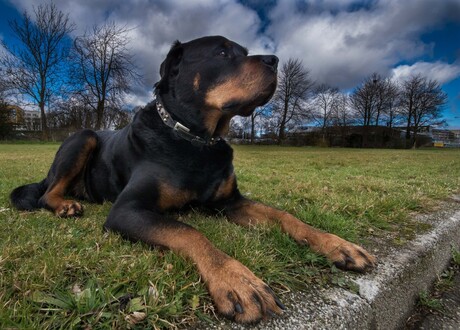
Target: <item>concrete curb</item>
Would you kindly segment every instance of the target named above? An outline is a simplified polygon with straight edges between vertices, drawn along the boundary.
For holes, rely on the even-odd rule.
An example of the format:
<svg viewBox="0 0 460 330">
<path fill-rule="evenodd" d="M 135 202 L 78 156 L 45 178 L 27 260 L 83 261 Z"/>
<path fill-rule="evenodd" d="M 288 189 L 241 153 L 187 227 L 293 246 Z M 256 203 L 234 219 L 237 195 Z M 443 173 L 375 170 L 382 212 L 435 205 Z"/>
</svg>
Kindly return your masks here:
<svg viewBox="0 0 460 330">
<path fill-rule="evenodd" d="M 431 216 L 438 218 L 434 221 L 435 225 L 430 232 L 419 236 L 400 252 L 393 253 L 384 260 L 377 273 L 370 278 L 364 277 L 356 280 L 360 288 L 359 295 L 372 307 L 372 324 L 375 329 L 395 329 L 402 326 L 412 310 L 419 293 L 424 290 L 428 290 L 437 277 L 448 265 L 452 255 L 451 250 L 454 245 L 457 249 L 460 244 L 460 210 L 452 214 L 440 213 Z"/>
<path fill-rule="evenodd" d="M 282 298 L 288 308 L 284 315 L 262 323 L 254 327 L 247 327 L 228 322 L 224 322 L 216 326 L 217 329 L 349 329 L 396 329 L 404 327 L 405 320 L 409 317 L 420 292 L 429 289 L 435 279 L 447 266 L 451 258 L 451 250 L 453 246 L 459 249 L 460 243 L 460 212 L 458 204 L 453 203 L 445 210 L 417 218 L 422 222 L 427 222 L 433 225 L 432 229 L 427 233 L 418 236 L 402 248 L 393 248 L 383 256 L 377 254 L 379 258 L 379 263 L 375 270 L 365 275 L 346 275 L 360 287 L 358 294 L 339 288 L 326 289 L 314 288 L 306 293 L 294 293 Z"/>
</svg>

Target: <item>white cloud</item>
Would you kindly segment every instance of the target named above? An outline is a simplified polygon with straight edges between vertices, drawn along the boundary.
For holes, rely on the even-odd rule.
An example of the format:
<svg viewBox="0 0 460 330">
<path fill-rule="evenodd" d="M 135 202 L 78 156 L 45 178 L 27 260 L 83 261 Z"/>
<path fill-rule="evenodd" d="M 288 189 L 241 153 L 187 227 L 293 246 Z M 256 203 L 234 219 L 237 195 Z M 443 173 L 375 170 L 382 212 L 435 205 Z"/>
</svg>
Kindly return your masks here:
<svg viewBox="0 0 460 330">
<path fill-rule="evenodd" d="M 130 32 L 130 47 L 143 78 L 142 84 L 144 88 L 135 87 L 137 96 L 132 99 L 144 99 L 151 96 L 151 92 L 154 84 L 159 78 L 159 66 L 175 40 L 179 40 L 183 42 L 207 35 L 223 35 L 249 47 L 252 53 L 263 51 L 267 38 L 257 36 L 260 25 L 260 20 L 256 12 L 247 8 L 235 0 L 187 0 L 158 0 L 154 1 L 144 0 L 131 1 L 121 0 L 63 0 L 55 3 L 58 8 L 65 13 L 69 13 L 70 17 L 77 25 L 76 35 L 84 33 L 86 29 L 106 21 L 114 21 L 118 24 L 133 28 Z M 33 2 L 26 0 L 12 0 L 20 11 L 25 10 L 32 12 L 34 6 L 48 1 L 42 0 Z"/>
<path fill-rule="evenodd" d="M 179 40 L 183 42 L 206 35 L 224 35 L 231 39 L 235 39 L 243 44 L 255 46 L 251 49 L 263 47 L 258 46 L 257 32 L 260 22 L 256 13 L 233 1 L 166 1 L 164 5 L 158 4 L 136 8 L 132 6 L 125 12 L 117 12 L 117 22 L 136 28 L 131 31 L 131 46 L 138 59 L 139 66 L 144 74 L 148 86 L 152 86 L 158 79 L 159 66 L 174 40 Z"/>
<path fill-rule="evenodd" d="M 131 106 L 143 106 L 150 102 L 152 99 L 152 93 L 149 94 L 140 96 L 141 95 L 130 94 L 125 98 L 125 102 Z"/>
<path fill-rule="evenodd" d="M 411 65 L 401 65 L 397 67 L 392 70 L 392 77 L 397 80 L 405 80 L 411 76 L 415 75 L 420 74 L 430 79 L 437 80 L 441 85 L 449 82 L 459 77 L 460 77 L 460 64 L 449 64 L 444 62 L 438 61 L 432 63 L 420 61 L 415 63 Z"/>
<path fill-rule="evenodd" d="M 135 93 L 141 100 L 149 96 L 154 83 L 158 78 L 159 66 L 174 40 L 187 41 L 200 36 L 221 34 L 248 47 L 251 54 L 274 53 L 279 56 L 282 62 L 292 57 L 301 59 L 316 81 L 344 88 L 351 88 L 375 71 L 387 77 L 393 74 L 393 66 L 402 61 L 410 63 L 422 57 L 431 56 L 434 45 L 421 42 L 422 34 L 449 21 L 460 21 L 460 0 L 387 0 L 363 1 L 367 6 L 356 6 L 356 0 L 306 0 L 302 1 L 282 0 L 265 2 L 254 0 L 249 1 L 251 8 L 235 0 L 138 0 L 134 1 L 118 0 L 62 0 L 55 2 L 59 9 L 69 13 L 78 28 L 75 34 L 82 34 L 86 28 L 107 20 L 134 28 L 130 33 L 131 45 L 137 64 L 144 76 L 143 88 L 137 87 Z M 32 7 L 49 0 L 11 0 L 18 9 L 32 11 Z M 264 26 L 254 7 L 263 8 L 270 21 Z M 435 62 L 430 66 L 437 67 L 437 72 L 443 72 L 439 63 Z M 447 82 L 448 73 L 439 76 Z M 399 72 L 405 68 L 399 67 Z"/>
<path fill-rule="evenodd" d="M 448 19 L 453 19 L 454 15 L 458 14 L 457 20 L 460 20 L 460 2 L 454 0 L 441 2 L 433 0 L 377 1 L 369 8 L 361 8 L 354 10 L 343 10 L 350 4 L 339 1 L 325 1 L 330 10 L 324 10 L 324 2 L 311 0 L 305 10 L 298 7 L 297 2 L 284 0 L 279 2 L 270 15 L 272 23 L 267 32 L 271 35 L 278 46 L 277 52 L 283 60 L 292 57 L 303 59 L 304 64 L 311 69 L 312 75 L 316 80 L 344 88 L 353 87 L 365 77 L 373 72 L 377 72 L 385 76 L 389 75 L 394 64 L 402 60 L 412 60 L 432 52 L 433 45 L 423 43 L 420 39 L 421 34 Z"/>
</svg>

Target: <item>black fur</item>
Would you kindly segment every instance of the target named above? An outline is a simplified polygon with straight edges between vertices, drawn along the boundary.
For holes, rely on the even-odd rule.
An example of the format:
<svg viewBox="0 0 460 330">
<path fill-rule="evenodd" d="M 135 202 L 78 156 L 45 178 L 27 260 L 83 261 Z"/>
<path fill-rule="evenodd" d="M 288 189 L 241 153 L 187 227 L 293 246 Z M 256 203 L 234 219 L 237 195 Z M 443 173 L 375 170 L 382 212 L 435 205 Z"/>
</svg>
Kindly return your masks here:
<svg viewBox="0 0 460 330">
<path fill-rule="evenodd" d="M 105 200 L 115 203 L 104 226 L 119 228 L 118 221 L 124 222 L 120 231 L 127 235 L 125 227 L 138 227 L 135 220 L 128 222 L 127 218 L 136 219 L 135 210 L 143 209 L 164 212 L 156 207 L 156 201 L 160 198 L 159 183 L 165 182 L 179 190 L 190 191 L 196 197 L 186 203 L 214 207 L 217 203 L 213 195 L 220 184 L 233 173 L 232 148 L 223 140 L 212 146 L 196 147 L 178 136 L 176 132 L 164 124 L 156 110 L 156 105 L 154 101 L 136 114 L 131 124 L 118 131 L 98 131 L 84 130 L 67 139 L 59 149 L 46 179 L 39 183 L 16 188 L 11 194 L 11 202 L 17 209 L 30 210 L 48 206 L 39 198 L 62 177 L 69 174 L 88 138 L 94 136 L 97 140 L 97 147 L 92 153 L 84 168 L 72 182 L 71 186 L 65 191 L 67 195 L 92 202 L 101 203 Z M 221 134 L 218 130 L 234 116 L 244 114 L 267 101 L 273 93 L 276 85 L 276 70 L 277 58 L 273 56 L 248 56 L 245 48 L 222 37 L 205 37 L 186 43 L 175 42 L 160 69 L 161 78 L 156 87 L 164 105 L 174 118 L 190 128 L 194 134 L 207 138 Z M 233 77 L 245 62 L 253 62 L 264 75 L 263 84 L 253 97 L 243 100 L 230 97 L 225 110 L 210 108 L 205 99 L 209 90 Z M 206 117 L 214 111 L 220 111 L 223 115 L 214 132 L 206 128 Z M 200 77 L 199 88 L 194 87 L 194 78 Z M 239 195 L 236 184 L 232 195 Z M 227 53 L 224 57 L 221 53 L 222 49 Z"/>
<path fill-rule="evenodd" d="M 66 139 L 58 151 L 47 176 L 43 181 L 16 188 L 10 195 L 13 206 L 21 210 L 31 210 L 41 207 L 49 209 L 59 217 L 80 216 L 84 209 L 79 202 L 65 197 L 99 203 L 110 200 L 113 204 L 103 228 L 120 233 L 123 237 L 135 241 L 140 240 L 148 244 L 166 246 L 193 259 L 205 279 L 211 283 L 225 282 L 228 289 L 217 291 L 211 286 L 210 292 L 216 302 L 222 302 L 221 294 L 228 290 L 235 290 L 250 296 L 257 286 L 261 288 L 267 286 L 242 265 L 218 250 L 200 233 L 188 225 L 176 220 L 169 215 L 171 211 L 194 205 L 199 205 L 210 210 L 236 208 L 236 202 L 243 199 L 238 190 L 232 164 L 233 150 L 223 139 L 215 139 L 226 134 L 230 119 L 236 115 L 250 115 L 256 107 L 267 102 L 274 93 L 276 86 L 276 70 L 278 59 L 274 56 L 247 56 L 247 49 L 222 37 L 206 37 L 185 43 L 175 42 L 160 69 L 161 80 L 156 84 L 156 92 L 165 108 L 174 120 L 189 128 L 191 133 L 207 141 L 213 140 L 218 142 L 201 146 L 193 145 L 164 123 L 157 110 L 155 102 L 150 103 L 136 114 L 131 124 L 118 131 L 99 131 L 83 130 Z M 234 304 L 242 322 L 253 322 L 262 318 L 268 313 L 281 311 L 274 294 L 263 291 L 264 303 L 250 313 L 243 312 L 251 309 L 242 302 Z M 232 276 L 226 281 L 221 280 L 221 276 L 228 276 L 229 272 L 220 269 L 225 265 L 245 277 L 246 283 Z M 224 315 L 234 316 L 221 309 Z"/>
<path fill-rule="evenodd" d="M 11 201 L 15 207 L 19 210 L 32 211 L 32 210 L 40 208 L 39 200 L 41 196 L 45 193 L 46 189 L 46 180 L 44 180 L 39 183 L 34 183 L 21 186 L 14 189 L 11 193 L 10 197 Z"/>
</svg>

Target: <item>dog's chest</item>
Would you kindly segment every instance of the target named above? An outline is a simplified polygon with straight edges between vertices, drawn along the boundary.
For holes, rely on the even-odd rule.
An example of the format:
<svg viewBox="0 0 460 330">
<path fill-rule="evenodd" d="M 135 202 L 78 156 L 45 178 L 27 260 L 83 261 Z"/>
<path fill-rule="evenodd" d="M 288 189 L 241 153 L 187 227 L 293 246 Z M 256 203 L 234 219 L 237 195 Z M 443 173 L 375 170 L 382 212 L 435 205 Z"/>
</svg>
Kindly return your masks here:
<svg viewBox="0 0 460 330">
<path fill-rule="evenodd" d="M 226 160 L 221 158 L 220 157 L 192 157 L 185 161 L 178 163 L 168 170 L 168 175 L 161 180 L 158 185 L 158 198 L 157 205 L 160 210 L 179 209 L 191 203 L 204 204 L 218 200 L 224 199 L 230 195 L 235 185 L 235 177 L 233 173 L 233 166 L 230 158 Z"/>
<path fill-rule="evenodd" d="M 196 177 L 176 185 L 171 181 L 166 180 L 160 183 L 158 189 L 158 194 L 157 207 L 162 211 L 182 208 L 192 203 L 205 204 L 227 198 L 232 194 L 235 183 L 233 174 L 232 174 L 226 177 L 221 176 L 219 180 L 215 178 L 209 178 L 206 181 L 206 176 L 202 176 L 198 181 Z"/>
</svg>

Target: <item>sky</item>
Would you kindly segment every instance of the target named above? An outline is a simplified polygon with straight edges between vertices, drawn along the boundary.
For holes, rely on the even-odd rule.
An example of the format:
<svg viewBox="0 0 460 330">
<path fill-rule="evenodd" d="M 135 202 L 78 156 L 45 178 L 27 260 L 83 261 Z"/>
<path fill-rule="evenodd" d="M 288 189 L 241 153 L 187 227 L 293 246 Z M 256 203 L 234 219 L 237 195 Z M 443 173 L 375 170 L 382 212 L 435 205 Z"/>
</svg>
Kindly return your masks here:
<svg viewBox="0 0 460 330">
<path fill-rule="evenodd" d="M 403 79 L 418 73 L 440 82 L 449 99 L 444 111 L 444 116 L 450 127 L 460 128 L 460 0 L 373 0 L 363 1 L 341 0 L 108 0 L 60 0 L 54 2 L 63 13 L 68 13 L 77 28 L 72 34 L 79 35 L 96 24 L 113 21 L 130 28 L 130 46 L 143 79 L 128 97 L 127 102 L 133 106 L 146 104 L 152 97 L 152 87 L 159 78 L 159 66 L 174 40 L 186 41 L 206 35 L 222 35 L 247 47 L 250 54 L 276 54 L 282 63 L 290 58 L 299 58 L 317 83 L 325 83 L 349 92 L 375 71 L 384 77 Z M 10 43 L 13 39 L 8 24 L 8 20 L 19 19 L 23 10 L 33 13 L 33 7 L 46 1 L 38 0 L 0 0 L 0 38 Z"/>
</svg>

